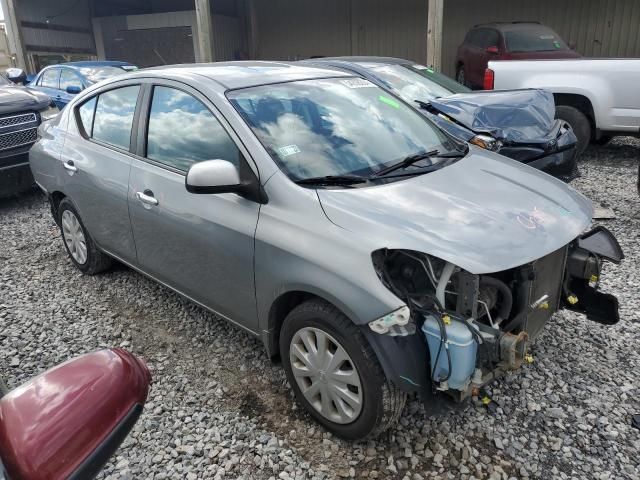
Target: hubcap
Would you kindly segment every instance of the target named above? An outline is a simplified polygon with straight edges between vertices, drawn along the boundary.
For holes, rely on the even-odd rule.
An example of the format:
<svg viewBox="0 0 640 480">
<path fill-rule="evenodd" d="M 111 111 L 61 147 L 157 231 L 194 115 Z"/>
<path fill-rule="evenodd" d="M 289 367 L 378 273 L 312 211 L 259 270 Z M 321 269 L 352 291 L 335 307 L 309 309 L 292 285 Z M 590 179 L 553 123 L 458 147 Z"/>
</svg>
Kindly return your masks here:
<svg viewBox="0 0 640 480">
<path fill-rule="evenodd" d="M 87 259 L 87 251 L 86 240 L 80 223 L 74 213 L 69 210 L 65 210 L 62 215 L 62 228 L 63 238 L 72 257 L 78 264 L 84 264 Z"/>
<path fill-rule="evenodd" d="M 335 423 L 344 424 L 350 423 L 356 420 L 362 409 L 363 396 L 360 378 L 354 364 L 344 348 L 332 336 L 317 328 L 305 327 L 296 332 L 291 341 L 290 348 L 290 364 L 297 384 L 306 399 L 322 416 Z"/>
</svg>

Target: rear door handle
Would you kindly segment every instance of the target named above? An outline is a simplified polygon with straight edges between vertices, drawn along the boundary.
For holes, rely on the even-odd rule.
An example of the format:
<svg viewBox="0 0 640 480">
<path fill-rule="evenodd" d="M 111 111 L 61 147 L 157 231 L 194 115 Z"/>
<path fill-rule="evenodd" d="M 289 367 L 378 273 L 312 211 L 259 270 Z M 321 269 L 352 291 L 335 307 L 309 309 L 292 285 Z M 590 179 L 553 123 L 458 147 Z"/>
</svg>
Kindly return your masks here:
<svg viewBox="0 0 640 480">
<path fill-rule="evenodd" d="M 64 161 L 63 165 L 65 169 L 71 172 L 75 172 L 78 170 L 76 166 L 75 168 L 74 162 L 71 160 L 69 160 L 65 162 Z"/>
<path fill-rule="evenodd" d="M 154 197 L 153 192 L 149 190 L 145 190 L 144 192 L 136 192 L 136 196 L 138 200 L 145 204 L 154 206 L 158 205 L 158 200 Z"/>
</svg>

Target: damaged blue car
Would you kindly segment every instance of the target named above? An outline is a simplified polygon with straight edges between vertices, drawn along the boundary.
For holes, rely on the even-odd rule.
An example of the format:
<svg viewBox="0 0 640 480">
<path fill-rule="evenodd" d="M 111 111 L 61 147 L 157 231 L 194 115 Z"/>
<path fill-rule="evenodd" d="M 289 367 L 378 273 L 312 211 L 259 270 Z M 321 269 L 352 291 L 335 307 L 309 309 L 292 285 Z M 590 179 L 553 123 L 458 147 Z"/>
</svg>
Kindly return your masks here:
<svg viewBox="0 0 640 480">
<path fill-rule="evenodd" d="M 408 60 L 382 57 L 334 57 L 302 61 L 325 67 L 337 68 L 357 74 L 378 85 L 391 91 L 418 109 L 439 127 L 456 138 L 519 161 L 568 182 L 579 176 L 576 145 L 578 140 L 567 122 L 555 118 L 555 102 L 551 92 L 533 89 L 483 92 L 475 92 L 447 77 L 427 67 Z"/>
</svg>

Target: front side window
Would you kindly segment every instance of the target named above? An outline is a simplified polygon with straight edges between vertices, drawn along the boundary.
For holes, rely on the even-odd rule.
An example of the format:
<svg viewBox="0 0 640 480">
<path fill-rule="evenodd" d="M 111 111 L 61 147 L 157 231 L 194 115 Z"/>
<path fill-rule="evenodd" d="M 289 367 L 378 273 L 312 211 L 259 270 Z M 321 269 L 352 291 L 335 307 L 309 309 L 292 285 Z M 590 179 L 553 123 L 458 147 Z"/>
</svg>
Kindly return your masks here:
<svg viewBox="0 0 640 480">
<path fill-rule="evenodd" d="M 60 89 L 65 91 L 69 87 L 76 87 L 82 90 L 82 84 L 79 78 L 76 73 L 69 69 L 62 69 L 60 77 Z"/>
<path fill-rule="evenodd" d="M 207 160 L 220 159 L 229 161 L 239 167 L 240 152 L 221 124 L 203 103 L 189 94 L 175 88 L 156 86 L 154 90 L 149 118 L 146 155 L 150 159 L 182 171 L 187 171 L 192 164 Z"/>
<path fill-rule="evenodd" d="M 247 88 L 230 92 L 228 97 L 280 168 L 295 181 L 329 175 L 370 175 L 411 155 L 437 150 L 442 152 L 456 148 L 444 134 L 408 105 L 368 81 L 358 78 L 332 78 L 301 81 Z"/>
<path fill-rule="evenodd" d="M 130 150 L 131 129 L 140 86 L 135 85 L 115 89 L 102 93 L 98 96 L 93 125 L 92 138 L 123 149 Z"/>
<path fill-rule="evenodd" d="M 427 68 L 416 65 L 416 70 L 408 68 L 402 65 L 381 65 L 371 69 L 374 74 L 386 84 L 394 90 L 406 101 L 412 105 L 417 100 L 427 102 L 435 98 L 450 96 L 456 92 L 437 83 L 422 75 L 420 68 Z"/>
<path fill-rule="evenodd" d="M 60 69 L 54 68 L 45 71 L 42 75 L 41 80 L 41 86 L 51 88 L 58 88 L 59 84 L 58 79 L 59 81 Z"/>
</svg>

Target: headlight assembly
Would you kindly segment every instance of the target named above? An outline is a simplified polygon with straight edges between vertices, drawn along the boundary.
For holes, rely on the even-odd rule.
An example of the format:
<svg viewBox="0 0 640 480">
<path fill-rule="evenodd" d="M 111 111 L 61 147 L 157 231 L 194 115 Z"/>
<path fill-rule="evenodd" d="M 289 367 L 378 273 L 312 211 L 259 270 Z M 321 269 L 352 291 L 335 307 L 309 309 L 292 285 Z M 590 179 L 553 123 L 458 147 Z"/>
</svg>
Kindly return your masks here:
<svg viewBox="0 0 640 480">
<path fill-rule="evenodd" d="M 482 148 L 492 151 L 498 151 L 502 146 L 502 142 L 488 135 L 484 135 L 480 134 L 482 135 L 477 135 L 470 140 L 469 139 L 469 143 L 473 144 Z"/>
</svg>

